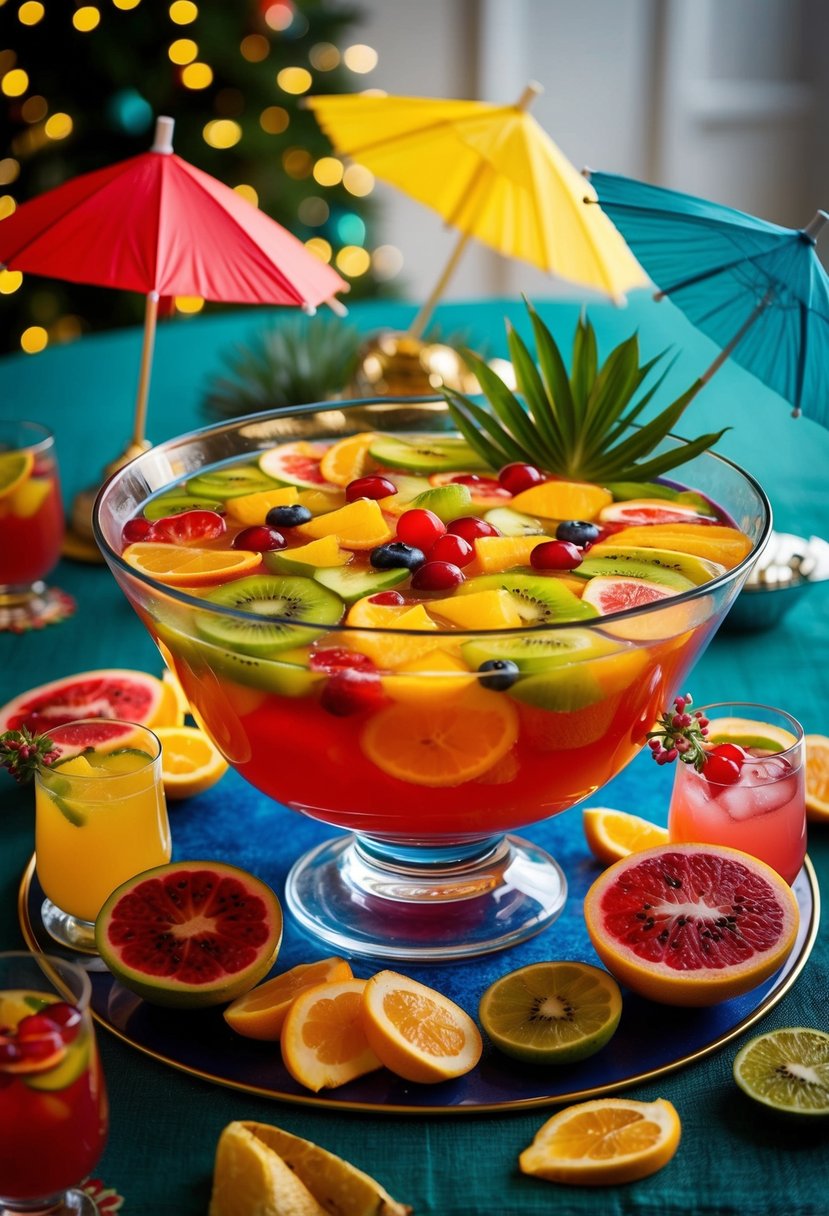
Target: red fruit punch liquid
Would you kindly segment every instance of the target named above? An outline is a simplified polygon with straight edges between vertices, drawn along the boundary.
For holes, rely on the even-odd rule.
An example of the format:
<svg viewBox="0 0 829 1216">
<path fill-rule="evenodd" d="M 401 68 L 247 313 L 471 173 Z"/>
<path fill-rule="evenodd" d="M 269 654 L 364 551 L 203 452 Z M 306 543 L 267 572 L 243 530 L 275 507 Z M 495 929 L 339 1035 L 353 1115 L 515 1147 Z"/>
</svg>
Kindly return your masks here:
<svg viewBox="0 0 829 1216">
<path fill-rule="evenodd" d="M 0 584 L 6 586 L 29 585 L 43 578 L 52 570 L 59 560 L 64 532 L 64 521 L 57 470 L 53 461 L 42 461 L 35 466 L 35 472 L 18 492 L 0 500 Z"/>
</svg>

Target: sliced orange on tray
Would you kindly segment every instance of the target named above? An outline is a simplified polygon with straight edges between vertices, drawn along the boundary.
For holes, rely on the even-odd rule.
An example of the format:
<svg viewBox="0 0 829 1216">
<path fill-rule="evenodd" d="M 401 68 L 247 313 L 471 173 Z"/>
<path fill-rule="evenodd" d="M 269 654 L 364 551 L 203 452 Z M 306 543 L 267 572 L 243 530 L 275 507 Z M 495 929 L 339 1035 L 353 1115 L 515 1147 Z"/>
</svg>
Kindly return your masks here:
<svg viewBox="0 0 829 1216">
<path fill-rule="evenodd" d="M 381 1067 L 381 1062 L 370 1047 L 363 1027 L 362 1014 L 362 996 L 367 982 L 358 978 L 318 985 L 299 995 L 292 1003 L 282 1028 L 281 1043 L 283 1061 L 287 1070 L 296 1081 L 314 1092 L 339 1086 Z"/>
<path fill-rule="evenodd" d="M 353 978 L 350 966 L 343 958 L 331 957 L 311 963 L 299 964 L 256 987 L 235 1000 L 224 1011 L 223 1016 L 232 1029 L 244 1037 L 270 1041 L 279 1040 L 288 1011 L 299 995 L 322 984 L 336 982 Z"/>
<path fill-rule="evenodd" d="M 228 763 L 206 734 L 200 728 L 181 725 L 157 727 L 155 731 L 162 746 L 162 779 L 167 799 L 176 800 L 194 796 L 213 786 L 226 772 Z"/>
<path fill-rule="evenodd" d="M 644 849 L 667 843 L 668 839 L 667 829 L 638 816 L 625 812 L 603 807 L 592 807 L 582 810 L 582 821 L 585 838 L 593 856 L 604 863 L 610 863 Z"/>
<path fill-rule="evenodd" d="M 179 547 L 166 543 L 141 541 L 131 544 L 122 553 L 123 560 L 139 572 L 171 586 L 182 587 L 195 587 L 227 581 L 238 577 L 256 568 L 261 563 L 261 554 L 243 550 L 223 550 Z"/>
</svg>

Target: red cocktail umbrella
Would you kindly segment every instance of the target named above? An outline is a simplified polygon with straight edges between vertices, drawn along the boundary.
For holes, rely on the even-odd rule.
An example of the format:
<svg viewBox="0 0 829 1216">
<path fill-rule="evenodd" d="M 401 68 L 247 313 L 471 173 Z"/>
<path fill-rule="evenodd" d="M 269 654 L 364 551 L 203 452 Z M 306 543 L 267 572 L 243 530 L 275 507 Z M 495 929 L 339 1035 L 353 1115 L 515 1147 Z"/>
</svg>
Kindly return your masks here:
<svg viewBox="0 0 829 1216">
<path fill-rule="evenodd" d="M 147 296 L 141 365 L 130 456 L 148 446 L 143 434 L 159 297 L 181 295 L 231 303 L 298 305 L 309 312 L 349 286 L 333 269 L 308 252 L 299 240 L 224 184 L 175 155 L 172 148 L 173 119 L 160 116 L 151 151 L 76 178 L 24 204 L 0 224 L 0 264 L 20 271 L 72 281 L 141 292 Z"/>
</svg>

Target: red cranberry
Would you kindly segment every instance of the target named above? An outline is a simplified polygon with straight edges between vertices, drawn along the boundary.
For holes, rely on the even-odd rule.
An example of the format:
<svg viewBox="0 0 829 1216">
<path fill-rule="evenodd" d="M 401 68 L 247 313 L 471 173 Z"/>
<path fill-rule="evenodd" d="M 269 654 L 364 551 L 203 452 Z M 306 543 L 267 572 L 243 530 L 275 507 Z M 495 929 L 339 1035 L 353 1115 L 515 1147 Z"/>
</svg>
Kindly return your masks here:
<svg viewBox="0 0 829 1216">
<path fill-rule="evenodd" d="M 537 545 L 531 552 L 530 561 L 533 568 L 539 570 L 573 570 L 583 562 L 583 556 L 577 546 L 571 543 L 563 541 L 548 541 Z"/>
<path fill-rule="evenodd" d="M 127 544 L 145 541 L 148 537 L 152 528 L 152 522 L 142 517 L 137 517 L 128 521 L 124 526 L 122 530 L 122 541 Z"/>
<path fill-rule="evenodd" d="M 391 496 L 398 492 L 395 484 L 387 478 L 377 475 L 372 475 L 356 479 L 347 485 L 345 491 L 346 501 L 350 503 L 360 498 L 381 499 Z"/>
<path fill-rule="evenodd" d="M 430 562 L 447 562 L 461 568 L 466 566 L 475 559 L 475 547 L 458 535 L 448 533 L 438 539 L 429 551 L 426 559 Z"/>
<path fill-rule="evenodd" d="M 369 597 L 369 602 L 384 606 L 402 606 L 406 602 L 404 597 L 400 592 L 393 590 L 381 592 Z"/>
<path fill-rule="evenodd" d="M 257 552 L 268 552 L 284 548 L 286 544 L 284 536 L 275 528 L 264 525 L 247 527 L 241 531 L 234 537 L 232 544 L 233 549 Z"/>
<path fill-rule="evenodd" d="M 322 671 L 330 674 L 345 670 L 374 672 L 376 668 L 371 658 L 361 652 L 347 649 L 334 647 L 321 649 L 311 654 L 309 662 L 310 668 L 315 671 Z"/>
<path fill-rule="evenodd" d="M 437 539 L 447 531 L 446 526 L 437 515 L 427 509 L 419 508 L 414 508 L 401 514 L 398 520 L 396 536 L 399 541 L 420 549 L 424 552 L 428 552 Z"/>
<path fill-rule="evenodd" d="M 433 561 L 429 560 L 412 575 L 412 587 L 417 590 L 448 590 L 459 585 L 465 581 L 465 577 L 461 569 L 455 564 L 444 561 Z"/>
<path fill-rule="evenodd" d="M 474 516 L 457 518 L 448 525 L 447 530 L 451 534 L 459 536 L 471 544 L 478 538 L 501 535 L 498 529 L 486 521 Z"/>
<path fill-rule="evenodd" d="M 709 751 L 709 756 L 720 756 L 733 762 L 740 766 L 744 763 L 747 758 L 747 753 L 738 745 L 726 742 L 715 746 Z"/>
<path fill-rule="evenodd" d="M 498 478 L 500 485 L 510 493 L 516 495 L 545 480 L 544 474 L 537 467 L 523 463 L 517 462 L 506 465 L 499 471 Z"/>
<path fill-rule="evenodd" d="M 703 774 L 708 781 L 717 785 L 733 785 L 740 779 L 740 766 L 732 759 L 712 753 L 707 755 L 703 770 Z"/>
<path fill-rule="evenodd" d="M 348 716 L 378 707 L 385 698 L 381 681 L 376 672 L 360 671 L 352 669 L 337 671 L 329 677 L 321 693 L 320 703 L 326 711 L 336 716 Z"/>
</svg>

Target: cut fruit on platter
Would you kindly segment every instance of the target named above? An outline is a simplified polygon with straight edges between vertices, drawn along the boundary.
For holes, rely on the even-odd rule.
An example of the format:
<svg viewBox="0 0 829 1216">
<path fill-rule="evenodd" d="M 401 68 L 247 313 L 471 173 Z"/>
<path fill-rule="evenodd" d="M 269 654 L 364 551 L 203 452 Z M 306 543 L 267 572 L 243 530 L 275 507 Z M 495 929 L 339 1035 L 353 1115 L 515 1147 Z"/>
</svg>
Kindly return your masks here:
<svg viewBox="0 0 829 1216">
<path fill-rule="evenodd" d="M 381 1062 L 369 1045 L 363 1026 L 362 997 L 367 981 L 352 978 L 341 981 L 321 984 L 297 996 L 290 1007 L 282 1028 L 280 1040 L 284 1065 L 290 1074 L 298 1083 L 315 1092 L 325 1088 L 334 1088 L 380 1068 Z"/>
<path fill-rule="evenodd" d="M 369 1043 L 380 1061 L 397 1075 L 415 1083 L 433 1083 L 464 1075 L 478 1063 L 484 1047 L 476 1024 L 463 1009 L 434 989 L 387 969 L 376 974 L 367 982 L 362 1000 L 363 1027 Z"/>
<path fill-rule="evenodd" d="M 171 710 L 171 701 L 162 681 L 151 675 L 130 669 L 99 669 L 61 678 L 38 686 L 20 694 L 0 709 L 0 731 L 17 730 L 24 726 L 34 732 L 47 732 L 50 728 L 88 718 L 119 718 L 124 722 L 152 727 L 166 723 Z M 97 728 L 87 727 L 77 732 L 77 749 L 111 740 L 114 744 L 132 734 L 132 726 L 101 725 Z M 66 741 L 61 749 L 64 755 L 72 753 Z"/>
<path fill-rule="evenodd" d="M 205 733 L 196 727 L 181 726 L 159 727 L 155 732 L 162 746 L 162 779 L 167 800 L 178 800 L 195 796 L 216 784 L 228 769 L 228 763 Z"/>
<path fill-rule="evenodd" d="M 271 968 L 282 940 L 283 915 L 276 895 L 266 884 L 240 868 L 213 861 L 173 862 L 145 871 L 118 887 L 104 904 L 96 921 L 96 944 L 101 957 L 117 980 L 153 1005 L 194 1009 L 229 1002 L 254 986 Z"/>
<path fill-rule="evenodd" d="M 620 983 L 642 996 L 663 1004 L 698 1007 L 711 1005 L 748 992 L 770 977 L 784 962 L 794 945 L 799 921 L 798 904 L 789 886 L 769 865 L 734 849 L 698 844 L 667 844 L 636 853 L 611 865 L 590 887 L 583 906 L 588 935 L 601 961 Z"/>
<path fill-rule="evenodd" d="M 520 1155 L 519 1164 L 523 1172 L 552 1181 L 574 1185 L 594 1186 L 623 1184 L 647 1177 L 665 1166 L 675 1154 L 680 1141 L 681 1125 L 677 1111 L 670 1102 L 660 1099 L 650 1103 L 624 1098 L 604 1098 L 571 1106 L 559 1112 L 544 1124 L 534 1138 L 533 1144 Z"/>
<path fill-rule="evenodd" d="M 507 1055 L 529 1063 L 544 1064 L 571 1064 L 595 1054 L 610 1040 L 618 1025 L 622 1010 L 622 996 L 614 979 L 599 968 L 578 962 L 552 961 L 531 964 L 503 976 L 485 991 L 479 1006 L 479 1017 L 485 1031 L 495 1046 Z"/>
<path fill-rule="evenodd" d="M 176 587 L 199 587 L 234 579 L 255 569 L 261 563 L 261 554 L 242 550 L 221 550 L 197 548 L 180 548 L 166 543 L 148 542 L 137 542 L 126 547 L 121 556 L 126 563 L 141 573 L 168 585 Z"/>
<path fill-rule="evenodd" d="M 807 817 L 814 822 L 829 821 L 829 737 L 817 734 L 805 735 L 806 759 L 806 799 Z"/>
<path fill-rule="evenodd" d="M 218 1143 L 208 1216 L 320 1216 L 335 1213 L 339 1216 L 408 1216 L 412 1209 L 396 1201 L 374 1179 L 343 1159 L 315 1144 L 272 1125 L 240 1120 L 225 1126 Z"/>
<path fill-rule="evenodd" d="M 348 961 L 338 957 L 331 957 L 311 963 L 299 964 L 252 989 L 231 1003 L 223 1012 L 224 1019 L 233 1030 L 245 1037 L 267 1041 L 278 1041 L 289 1009 L 298 996 L 320 985 L 354 978 Z"/>
<path fill-rule="evenodd" d="M 733 1065 L 733 1075 L 738 1086 L 752 1099 L 779 1112 L 809 1116 L 829 1116 L 829 1034 L 816 1029 L 796 1027 L 775 1030 L 753 1038 L 738 1052 Z"/>
<path fill-rule="evenodd" d="M 586 840 L 592 854 L 601 862 L 609 864 L 642 850 L 666 844 L 668 840 L 667 829 L 638 816 L 614 809 L 599 807 L 592 807 L 582 810 L 582 824 Z"/>
</svg>

